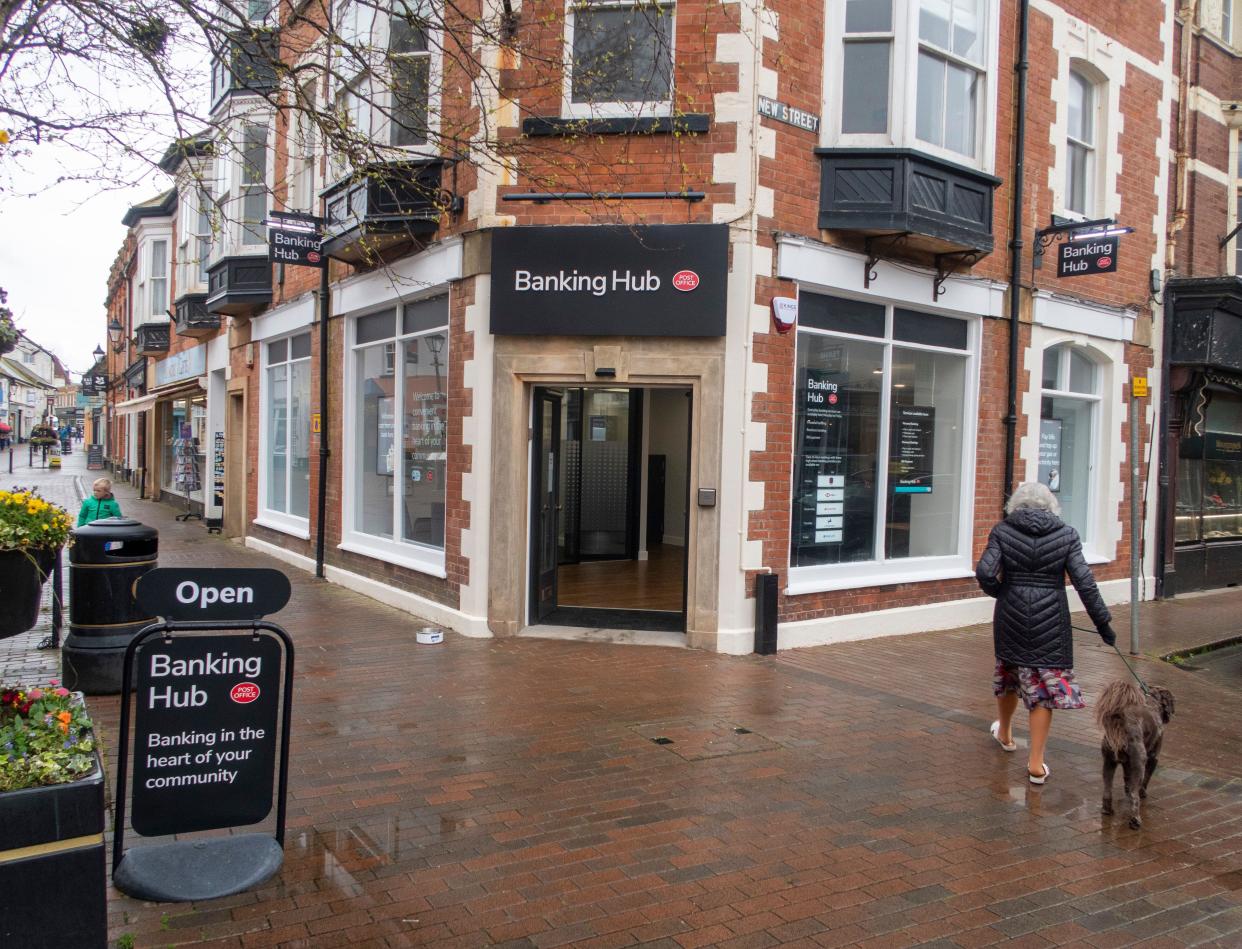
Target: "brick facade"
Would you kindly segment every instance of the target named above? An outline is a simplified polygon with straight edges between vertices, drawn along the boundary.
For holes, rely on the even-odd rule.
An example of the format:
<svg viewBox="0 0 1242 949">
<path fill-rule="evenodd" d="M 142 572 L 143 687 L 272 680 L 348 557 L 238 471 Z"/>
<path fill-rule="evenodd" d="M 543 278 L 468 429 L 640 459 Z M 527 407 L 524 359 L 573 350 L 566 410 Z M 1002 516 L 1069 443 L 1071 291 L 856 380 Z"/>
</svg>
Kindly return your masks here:
<svg viewBox="0 0 1242 949">
<path fill-rule="evenodd" d="M 1223 272 L 1217 241 L 1233 219 L 1231 173 L 1230 119 L 1209 120 L 1202 102 L 1187 108 L 1188 90 L 1200 88 L 1215 102 L 1231 100 L 1239 58 L 1196 27 L 1187 40 L 1194 78 L 1180 77 L 1184 29 L 1161 0 L 1132 0 L 1122 7 L 1076 0 L 1033 0 L 1030 10 L 1024 193 L 1020 231 L 1012 236 L 1018 4 L 990 2 L 983 160 L 967 170 L 1001 179 L 992 192 L 991 251 L 947 280 L 954 293 L 933 297 L 937 246 L 917 240 L 885 251 L 876 282 L 862 286 L 867 233 L 820 229 L 822 160 L 815 148 L 836 145 L 829 130 L 841 93 L 823 80 L 838 67 L 843 45 L 827 6 L 774 0 L 758 12 L 745 4 L 682 0 L 677 4 L 672 118 L 694 128 L 616 135 L 612 128 L 543 135 L 539 121 L 562 117 L 563 75 L 551 66 L 564 55 L 565 6 L 542 0 L 523 5 L 518 26 L 520 53 L 448 41 L 439 119 L 444 137 L 475 145 L 474 156 L 445 168 L 444 188 L 466 201 L 461 214 L 444 214 L 434 239 L 398 251 L 371 267 L 332 262 L 333 300 L 341 287 L 464 240 L 466 265 L 433 290 L 450 296 L 444 578 L 339 548 L 349 421 L 342 418 L 346 325 L 358 311 L 331 319 L 327 407 L 312 388 L 313 411 L 328 413 L 327 565 L 450 611 L 467 610 L 463 591 L 483 580 L 489 528 L 499 498 L 488 509 L 473 500 L 490 474 L 477 460 L 492 412 L 472 388 L 494 371 L 468 311 L 488 297 L 487 245 L 475 232 L 511 225 L 727 223 L 733 274 L 754 272 L 746 288 L 730 296 L 726 351 L 743 357 L 727 365 L 724 456 L 741 460 L 742 497 L 721 512 L 723 537 L 740 536 L 739 572 L 722 569 L 720 648 L 739 649 L 757 572 L 774 573 L 789 584 L 798 334 L 778 335 L 762 316 L 774 296 L 795 296 L 804 288 L 953 315 L 976 324 L 977 401 L 968 405 L 965 422 L 974 427 L 973 469 L 962 474 L 971 561 L 978 556 L 1005 500 L 1010 296 L 1017 299 L 1019 364 L 1013 459 L 1016 483 L 1033 471 L 1044 348 L 1068 341 L 1099 360 L 1102 390 L 1092 528 L 1102 582 L 1128 578 L 1130 553 L 1127 401 L 1131 376 L 1148 375 L 1154 399 L 1144 406 L 1141 444 L 1148 444 L 1160 387 L 1161 301 L 1152 288 L 1168 269 L 1187 276 Z M 1041 268 L 1032 266 L 1037 231 L 1065 212 L 1067 77 L 1080 62 L 1098 72 L 1097 214 L 1134 229 L 1123 237 L 1116 272 L 1096 277 L 1056 278 L 1057 242 L 1050 242 Z M 974 579 L 960 572 L 934 581 L 861 582 L 848 588 L 781 595 L 780 618 L 822 638 L 843 635 L 815 623 L 882 611 L 943 606 L 929 624 L 963 618 L 955 604 L 978 610 Z M 270 308 L 232 321 L 229 386 L 246 386 L 248 474 L 260 470 L 261 357 L 249 331 L 305 302 L 318 288 L 318 271 L 275 268 Z M 314 558 L 319 440 L 311 442 L 309 541 L 258 524 L 257 478 L 246 495 L 246 535 L 300 558 Z M 780 259 L 799 240 L 822 260 L 848 261 L 822 280 L 781 276 Z M 822 117 L 819 133 L 757 117 L 754 106 L 759 93 Z M 668 192 L 664 200 L 505 201 L 529 192 Z M 274 122 L 275 203 L 286 195 L 290 114 L 282 109 Z M 324 26 L 295 20 L 281 36 L 285 59 L 295 62 Z M 892 64 L 894 96 L 914 88 L 912 56 Z M 318 326 L 311 323 L 313 379 L 321 372 Z M 700 472 L 701 485 L 734 478 L 734 471 Z M 953 311 L 951 300 L 990 300 L 974 311 Z M 1020 253 L 1020 286 L 1009 286 L 1014 253 Z M 468 3 L 455 9 L 463 25 L 480 11 Z M 919 148 L 911 137 L 894 133 L 894 146 Z M 490 458 L 490 465 L 526 464 L 524 459 Z M 173 351 L 200 344 L 174 337 Z M 1190 158 L 1218 172 L 1201 175 Z M 1143 458 L 1143 483 L 1155 484 Z M 702 202 L 677 197 L 702 191 Z M 392 297 L 419 295 L 409 286 Z M 494 150 L 478 142 L 494 134 Z"/>
</svg>

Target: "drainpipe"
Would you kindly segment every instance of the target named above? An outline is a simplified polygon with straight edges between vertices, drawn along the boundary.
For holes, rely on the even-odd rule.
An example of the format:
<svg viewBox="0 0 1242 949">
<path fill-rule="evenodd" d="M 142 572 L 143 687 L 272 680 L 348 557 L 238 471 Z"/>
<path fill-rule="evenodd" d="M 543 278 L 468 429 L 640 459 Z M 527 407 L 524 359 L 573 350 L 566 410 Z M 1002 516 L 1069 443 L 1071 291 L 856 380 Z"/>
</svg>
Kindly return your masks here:
<svg viewBox="0 0 1242 949">
<path fill-rule="evenodd" d="M 319 311 L 319 410 L 320 417 L 318 486 L 317 497 L 317 525 L 315 551 L 315 577 L 324 578 L 326 522 L 326 488 L 330 450 L 328 446 L 329 420 L 328 386 L 330 297 L 329 270 L 330 260 L 325 260 L 321 272 L 318 297 Z"/>
<path fill-rule="evenodd" d="M 1017 81 L 1014 140 L 1013 185 L 1013 206 L 1011 218 L 1010 263 L 1008 381 L 1007 415 L 1004 420 L 1006 431 L 1004 494 L 1001 508 L 1013 493 L 1015 470 L 1014 459 L 1016 444 L 1018 383 L 1020 336 L 1020 299 L 1023 240 L 1023 204 L 1026 112 L 1027 98 L 1029 0 L 1020 0 L 1018 57 L 1015 66 Z"/>
<path fill-rule="evenodd" d="M 1174 180 L 1175 196 L 1172 218 L 1166 243 L 1165 270 L 1170 273 L 1175 269 L 1176 249 L 1179 233 L 1188 222 L 1189 136 L 1189 128 L 1192 55 L 1199 0 L 1187 0 L 1176 14 L 1181 21 L 1180 54 L 1180 73 L 1178 87 L 1177 127 Z"/>
</svg>

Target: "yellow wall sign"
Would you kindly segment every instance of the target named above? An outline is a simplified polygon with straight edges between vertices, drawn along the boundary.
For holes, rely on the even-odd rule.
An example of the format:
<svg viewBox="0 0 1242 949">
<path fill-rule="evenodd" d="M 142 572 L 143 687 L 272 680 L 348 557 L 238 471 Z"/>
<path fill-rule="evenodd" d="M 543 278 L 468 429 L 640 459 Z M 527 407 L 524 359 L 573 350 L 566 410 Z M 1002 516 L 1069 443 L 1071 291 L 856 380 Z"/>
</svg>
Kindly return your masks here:
<svg viewBox="0 0 1242 949">
<path fill-rule="evenodd" d="M 321 432 L 321 417 L 320 413 L 313 413 L 311 417 L 312 427 L 312 433 L 317 434 Z"/>
<path fill-rule="evenodd" d="M 1140 398 L 1146 398 L 1149 394 L 1148 380 L 1146 376 L 1136 376 L 1132 378 L 1131 393 L 1133 397 Z"/>
</svg>

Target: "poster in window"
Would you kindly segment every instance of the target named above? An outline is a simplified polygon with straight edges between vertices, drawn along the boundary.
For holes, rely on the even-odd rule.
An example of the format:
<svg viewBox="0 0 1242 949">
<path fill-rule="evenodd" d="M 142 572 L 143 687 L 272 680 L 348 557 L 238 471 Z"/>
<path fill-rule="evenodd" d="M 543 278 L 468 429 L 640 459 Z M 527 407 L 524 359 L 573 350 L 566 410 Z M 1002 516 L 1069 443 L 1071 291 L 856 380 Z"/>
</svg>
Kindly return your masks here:
<svg viewBox="0 0 1242 949">
<path fill-rule="evenodd" d="M 843 444 L 845 407 L 840 381 L 841 373 L 820 369 L 806 368 L 798 394 L 801 424 L 798 434 L 799 498 L 795 543 L 801 548 L 840 544 L 844 541 L 845 496 L 846 492 L 845 452 Z"/>
<path fill-rule="evenodd" d="M 224 503 L 225 466 L 225 433 L 217 430 L 214 434 L 213 445 L 213 507 L 222 508 Z"/>
<path fill-rule="evenodd" d="M 591 441 L 607 441 L 607 417 L 600 415 L 590 416 L 589 427 L 589 436 Z"/>
<path fill-rule="evenodd" d="M 392 396 L 377 398 L 377 445 L 376 474 L 384 476 L 393 476 L 395 468 L 394 410 L 395 401 Z"/>
<path fill-rule="evenodd" d="M 933 466 L 935 427 L 935 408 L 929 406 L 895 405 L 891 420 L 890 485 L 893 492 L 900 495 L 931 494 L 933 490 Z"/>
<path fill-rule="evenodd" d="M 1061 489 L 1062 445 L 1062 432 L 1063 420 L 1059 419 L 1046 418 L 1040 420 L 1038 455 L 1038 480 L 1055 493 L 1059 493 Z"/>
</svg>

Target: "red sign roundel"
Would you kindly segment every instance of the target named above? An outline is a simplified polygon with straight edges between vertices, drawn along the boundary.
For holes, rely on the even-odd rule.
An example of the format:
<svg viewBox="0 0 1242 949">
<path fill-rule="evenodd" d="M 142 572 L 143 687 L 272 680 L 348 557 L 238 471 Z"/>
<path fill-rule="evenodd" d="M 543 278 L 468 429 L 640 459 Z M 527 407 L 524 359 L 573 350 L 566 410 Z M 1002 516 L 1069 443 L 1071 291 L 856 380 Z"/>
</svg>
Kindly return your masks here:
<svg viewBox="0 0 1242 949">
<path fill-rule="evenodd" d="M 242 682 L 232 687 L 229 694 L 231 699 L 235 702 L 241 704 L 247 704 L 257 700 L 260 694 L 260 690 L 257 684 L 250 682 Z"/>
<path fill-rule="evenodd" d="M 1112 262 L 1111 257 L 1106 255 L 1099 258 L 1097 262 L 1097 266 L 1101 268 L 1106 268 L 1110 266 Z"/>
<path fill-rule="evenodd" d="M 307 260 L 311 263 L 317 263 L 322 259 L 319 253 L 315 251 L 309 251 L 307 254 Z"/>
<path fill-rule="evenodd" d="M 688 292 L 693 290 L 699 286 L 700 280 L 699 276 L 695 271 L 689 270 L 682 270 L 675 274 L 672 279 L 672 284 L 675 289 L 684 292 Z"/>
</svg>

